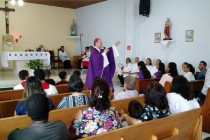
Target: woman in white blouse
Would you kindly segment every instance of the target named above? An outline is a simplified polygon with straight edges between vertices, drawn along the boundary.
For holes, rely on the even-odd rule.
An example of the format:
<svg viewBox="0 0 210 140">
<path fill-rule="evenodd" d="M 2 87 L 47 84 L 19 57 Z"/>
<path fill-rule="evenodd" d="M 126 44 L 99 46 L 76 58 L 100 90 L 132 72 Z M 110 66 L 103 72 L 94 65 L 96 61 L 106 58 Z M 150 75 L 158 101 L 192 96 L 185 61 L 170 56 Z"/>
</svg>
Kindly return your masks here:
<svg viewBox="0 0 210 140">
<path fill-rule="evenodd" d="M 184 70 L 185 74 L 183 76 L 189 81 L 195 80 L 195 75 L 194 77 L 195 70 L 193 66 L 191 64 L 187 63 L 186 63 L 183 68 L 184 68 Z"/>
<path fill-rule="evenodd" d="M 171 86 L 171 93 L 168 93 L 167 96 L 168 101 L 171 114 L 173 114 L 190 110 L 197 108 L 199 108 L 199 105 L 197 101 L 193 96 L 192 92 L 191 91 L 190 85 L 187 79 L 183 76 L 175 76 L 172 81 Z"/>
<path fill-rule="evenodd" d="M 121 74 L 118 74 L 118 77 L 120 81 L 121 85 L 122 88 L 124 85 L 124 78 L 128 76 L 129 76 L 130 72 L 131 74 L 132 68 L 131 60 L 128 56 L 126 59 L 126 63 L 124 67 L 121 72 Z"/>
<path fill-rule="evenodd" d="M 64 69 L 72 68 L 71 63 L 71 61 L 68 55 L 64 49 L 64 45 L 63 47 L 62 45 L 58 53 L 60 60 L 63 61 L 64 65 L 63 63 L 64 66 Z"/>
</svg>

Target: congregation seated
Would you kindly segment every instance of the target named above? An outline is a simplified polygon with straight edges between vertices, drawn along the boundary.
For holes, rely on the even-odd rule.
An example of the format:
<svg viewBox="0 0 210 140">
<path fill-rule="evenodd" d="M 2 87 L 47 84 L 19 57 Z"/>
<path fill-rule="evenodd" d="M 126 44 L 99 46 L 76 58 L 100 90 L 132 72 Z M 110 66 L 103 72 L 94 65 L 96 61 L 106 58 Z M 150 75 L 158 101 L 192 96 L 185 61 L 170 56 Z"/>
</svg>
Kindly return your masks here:
<svg viewBox="0 0 210 140">
<path fill-rule="evenodd" d="M 153 65 L 152 67 L 152 62 L 151 58 L 147 58 L 146 61 L 145 66 L 146 64 L 147 69 L 151 72 L 149 73 L 152 73 Z"/>
<path fill-rule="evenodd" d="M 60 121 L 55 121 L 49 122 L 48 119 L 50 107 L 49 109 L 49 103 L 47 97 L 42 93 L 35 93 L 29 97 L 26 103 L 27 113 L 29 117 L 30 117 L 32 121 L 32 125 L 26 128 L 22 129 L 16 128 L 18 129 L 13 130 L 8 136 L 8 140 L 68 140 L 68 136 L 66 126 L 64 122 Z"/>
<path fill-rule="evenodd" d="M 122 68 L 120 73 L 118 73 L 118 77 L 120 81 L 121 85 L 122 88 L 124 84 L 124 79 L 127 75 L 128 77 L 131 71 L 132 71 L 132 67 L 131 60 L 128 56 L 126 59 L 126 63 L 124 67 Z"/>
<path fill-rule="evenodd" d="M 138 93 L 136 89 L 136 79 L 134 77 L 128 76 L 125 78 L 124 88 L 125 89 L 117 94 L 118 95 L 114 94 L 117 96 L 114 96 L 114 99 L 117 100 L 121 99 L 130 98 L 138 96 Z"/>
<path fill-rule="evenodd" d="M 171 86 L 171 92 L 166 94 L 168 101 L 169 106 L 171 113 L 172 114 L 173 114 L 190 110 L 197 108 L 199 108 L 199 105 L 195 98 L 192 97 L 192 94 L 190 84 L 187 79 L 183 76 L 175 76 L 172 81 Z"/>
<path fill-rule="evenodd" d="M 89 98 L 87 94 L 83 93 L 82 94 L 83 87 L 83 83 L 81 79 L 81 78 L 76 75 L 73 74 L 70 78 L 68 83 L 69 91 L 70 92 L 72 92 L 72 94 L 68 96 L 64 97 L 63 98 L 59 104 L 58 103 L 57 109 L 69 108 L 77 106 L 86 105 L 88 104 Z"/>
<path fill-rule="evenodd" d="M 94 47 L 90 46 L 87 50 L 86 54 L 87 55 L 83 56 L 82 63 L 82 67 L 83 69 L 87 69 L 88 67 L 89 62 L 91 53 L 91 49 Z"/>
<path fill-rule="evenodd" d="M 51 71 L 49 70 L 45 70 L 45 80 L 48 84 L 55 85 L 55 81 L 52 79 L 50 79 L 51 73 Z"/>
<path fill-rule="evenodd" d="M 48 96 L 51 95 L 57 95 L 58 93 L 58 92 L 55 86 L 51 85 L 46 82 L 45 81 L 45 71 L 41 69 L 36 69 L 34 72 L 34 76 L 38 78 L 41 82 L 43 88 Z"/>
<path fill-rule="evenodd" d="M 67 75 L 66 71 L 62 71 L 60 72 L 59 73 L 59 78 L 62 80 L 58 82 L 57 81 L 56 85 L 68 84 L 67 80 L 66 82 L 67 76 Z"/>
<path fill-rule="evenodd" d="M 199 102 L 200 106 L 203 105 L 204 102 L 207 95 L 208 90 L 210 87 L 210 69 L 208 69 L 205 76 L 204 86 L 203 87 L 197 98 L 198 102 Z"/>
<path fill-rule="evenodd" d="M 194 77 L 195 69 L 194 68 L 191 64 L 187 63 L 184 65 L 184 72 L 185 72 L 183 76 L 189 81 L 195 80 L 195 75 Z"/>
<path fill-rule="evenodd" d="M 63 68 L 66 69 L 72 68 L 71 63 L 71 61 L 67 53 L 64 49 L 64 45 L 63 47 L 62 45 L 58 52 L 59 58 L 63 63 Z"/>
<path fill-rule="evenodd" d="M 138 64 L 139 72 L 137 74 L 139 79 L 150 79 L 151 77 L 150 71 L 148 70 L 144 62 L 142 61 L 141 60 Z"/>
<path fill-rule="evenodd" d="M 165 65 L 166 64 L 162 63 L 162 61 L 158 59 L 156 62 L 156 67 L 157 71 L 155 72 L 154 73 L 154 78 L 161 78 L 163 74 L 164 76 L 165 72 Z"/>
<path fill-rule="evenodd" d="M 87 58 L 87 54 L 89 47 L 85 47 L 85 50 L 81 56 L 78 60 L 78 69 L 82 69 L 82 61 L 86 56 Z"/>
<path fill-rule="evenodd" d="M 143 122 L 157 119 L 165 117 L 170 115 L 171 114 L 169 108 L 167 99 L 166 94 L 166 92 L 162 85 L 157 82 L 153 82 L 149 84 L 145 93 L 145 104 L 144 110 L 141 116 L 137 118 L 137 119 L 130 116 L 128 114 L 124 114 L 121 116 L 121 120 L 125 120 L 127 121 L 129 125 L 137 124 Z"/>
<path fill-rule="evenodd" d="M 163 87 L 165 84 L 165 82 L 171 82 L 172 81 L 174 76 L 178 76 L 177 66 L 176 63 L 172 62 L 170 62 L 167 67 L 166 70 L 166 74 L 163 75 L 160 80 L 159 82 Z"/>
<path fill-rule="evenodd" d="M 109 97 L 109 87 L 106 81 L 102 79 L 95 79 L 92 85 L 91 93 L 92 91 L 91 97 L 89 103 L 89 107 L 82 110 L 79 110 L 74 117 L 68 129 L 68 130 L 72 137 L 76 136 L 76 138 L 81 138 L 90 136 L 102 133 L 102 132 L 106 132 L 110 130 L 116 129 L 121 127 L 120 120 L 117 109 L 115 107 L 111 107 L 111 105 Z"/>
<path fill-rule="evenodd" d="M 32 76 L 28 78 L 25 85 L 24 92 L 24 99 L 18 103 L 15 109 L 15 115 L 26 115 L 27 113 L 26 103 L 29 97 L 33 95 L 33 94 L 40 93 L 44 95 L 46 95 L 46 94 L 43 88 L 42 87 L 41 83 L 39 79 L 33 76 Z M 48 106 L 49 106 L 51 110 L 55 107 L 51 99 L 48 99 Z"/>
<path fill-rule="evenodd" d="M 188 64 L 187 62 L 183 62 L 182 64 L 182 68 L 183 72 L 182 75 L 184 75 L 186 73 L 185 70 Z"/>
<path fill-rule="evenodd" d="M 81 77 L 81 72 L 79 70 L 75 70 L 73 73 L 73 75 L 78 75 L 76 76 Z"/>
<path fill-rule="evenodd" d="M 199 68 L 200 72 L 199 71 L 196 77 L 197 80 L 204 79 L 205 79 L 205 75 L 207 70 L 206 71 L 207 63 L 204 61 L 200 61 L 198 68 Z"/>
<path fill-rule="evenodd" d="M 14 90 L 23 89 L 24 89 L 25 83 L 29 76 L 29 72 L 26 70 L 21 70 L 18 75 L 20 80 L 21 80 L 21 83 L 17 85 L 13 88 Z"/>
<path fill-rule="evenodd" d="M 130 75 L 131 76 L 135 78 L 139 78 L 138 77 L 137 73 L 139 72 L 138 64 L 139 60 L 139 57 L 135 57 L 135 62 L 136 63 L 132 64 L 132 69 Z"/>
</svg>

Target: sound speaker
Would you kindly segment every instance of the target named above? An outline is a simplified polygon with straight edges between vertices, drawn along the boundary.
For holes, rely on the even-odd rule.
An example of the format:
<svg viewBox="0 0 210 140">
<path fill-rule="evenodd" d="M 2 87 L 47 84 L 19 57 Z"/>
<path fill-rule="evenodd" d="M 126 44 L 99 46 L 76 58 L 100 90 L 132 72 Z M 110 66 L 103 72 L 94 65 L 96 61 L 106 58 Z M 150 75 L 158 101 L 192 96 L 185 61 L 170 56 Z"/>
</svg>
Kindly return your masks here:
<svg viewBox="0 0 210 140">
<path fill-rule="evenodd" d="M 150 0 L 140 0 L 139 9 L 139 14 L 143 16 L 149 17 L 150 11 Z"/>
</svg>

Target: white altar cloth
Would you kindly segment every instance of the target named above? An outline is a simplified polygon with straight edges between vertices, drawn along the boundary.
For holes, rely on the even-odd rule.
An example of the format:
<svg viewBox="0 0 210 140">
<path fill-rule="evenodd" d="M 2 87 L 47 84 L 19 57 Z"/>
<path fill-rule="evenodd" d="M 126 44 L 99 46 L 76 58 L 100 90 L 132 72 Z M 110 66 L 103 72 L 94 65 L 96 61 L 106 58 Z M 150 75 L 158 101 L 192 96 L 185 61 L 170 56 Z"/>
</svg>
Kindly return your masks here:
<svg viewBox="0 0 210 140">
<path fill-rule="evenodd" d="M 0 52 L 0 58 L 2 67 L 7 67 L 9 66 L 8 63 L 9 60 L 19 61 L 32 60 L 42 60 L 43 66 L 45 67 L 50 66 L 50 53 L 48 52 Z"/>
</svg>

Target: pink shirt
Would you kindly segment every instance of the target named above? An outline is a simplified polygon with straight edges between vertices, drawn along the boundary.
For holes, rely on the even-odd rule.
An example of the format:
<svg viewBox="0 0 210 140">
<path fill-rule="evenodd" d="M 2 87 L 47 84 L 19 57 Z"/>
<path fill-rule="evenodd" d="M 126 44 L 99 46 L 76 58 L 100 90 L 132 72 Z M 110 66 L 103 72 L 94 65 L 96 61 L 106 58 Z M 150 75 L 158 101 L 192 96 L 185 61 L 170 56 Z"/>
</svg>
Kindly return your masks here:
<svg viewBox="0 0 210 140">
<path fill-rule="evenodd" d="M 164 74 L 161 78 L 159 82 L 164 88 L 164 86 L 166 81 L 171 82 L 172 82 L 173 78 L 173 77 L 168 74 Z"/>
</svg>

